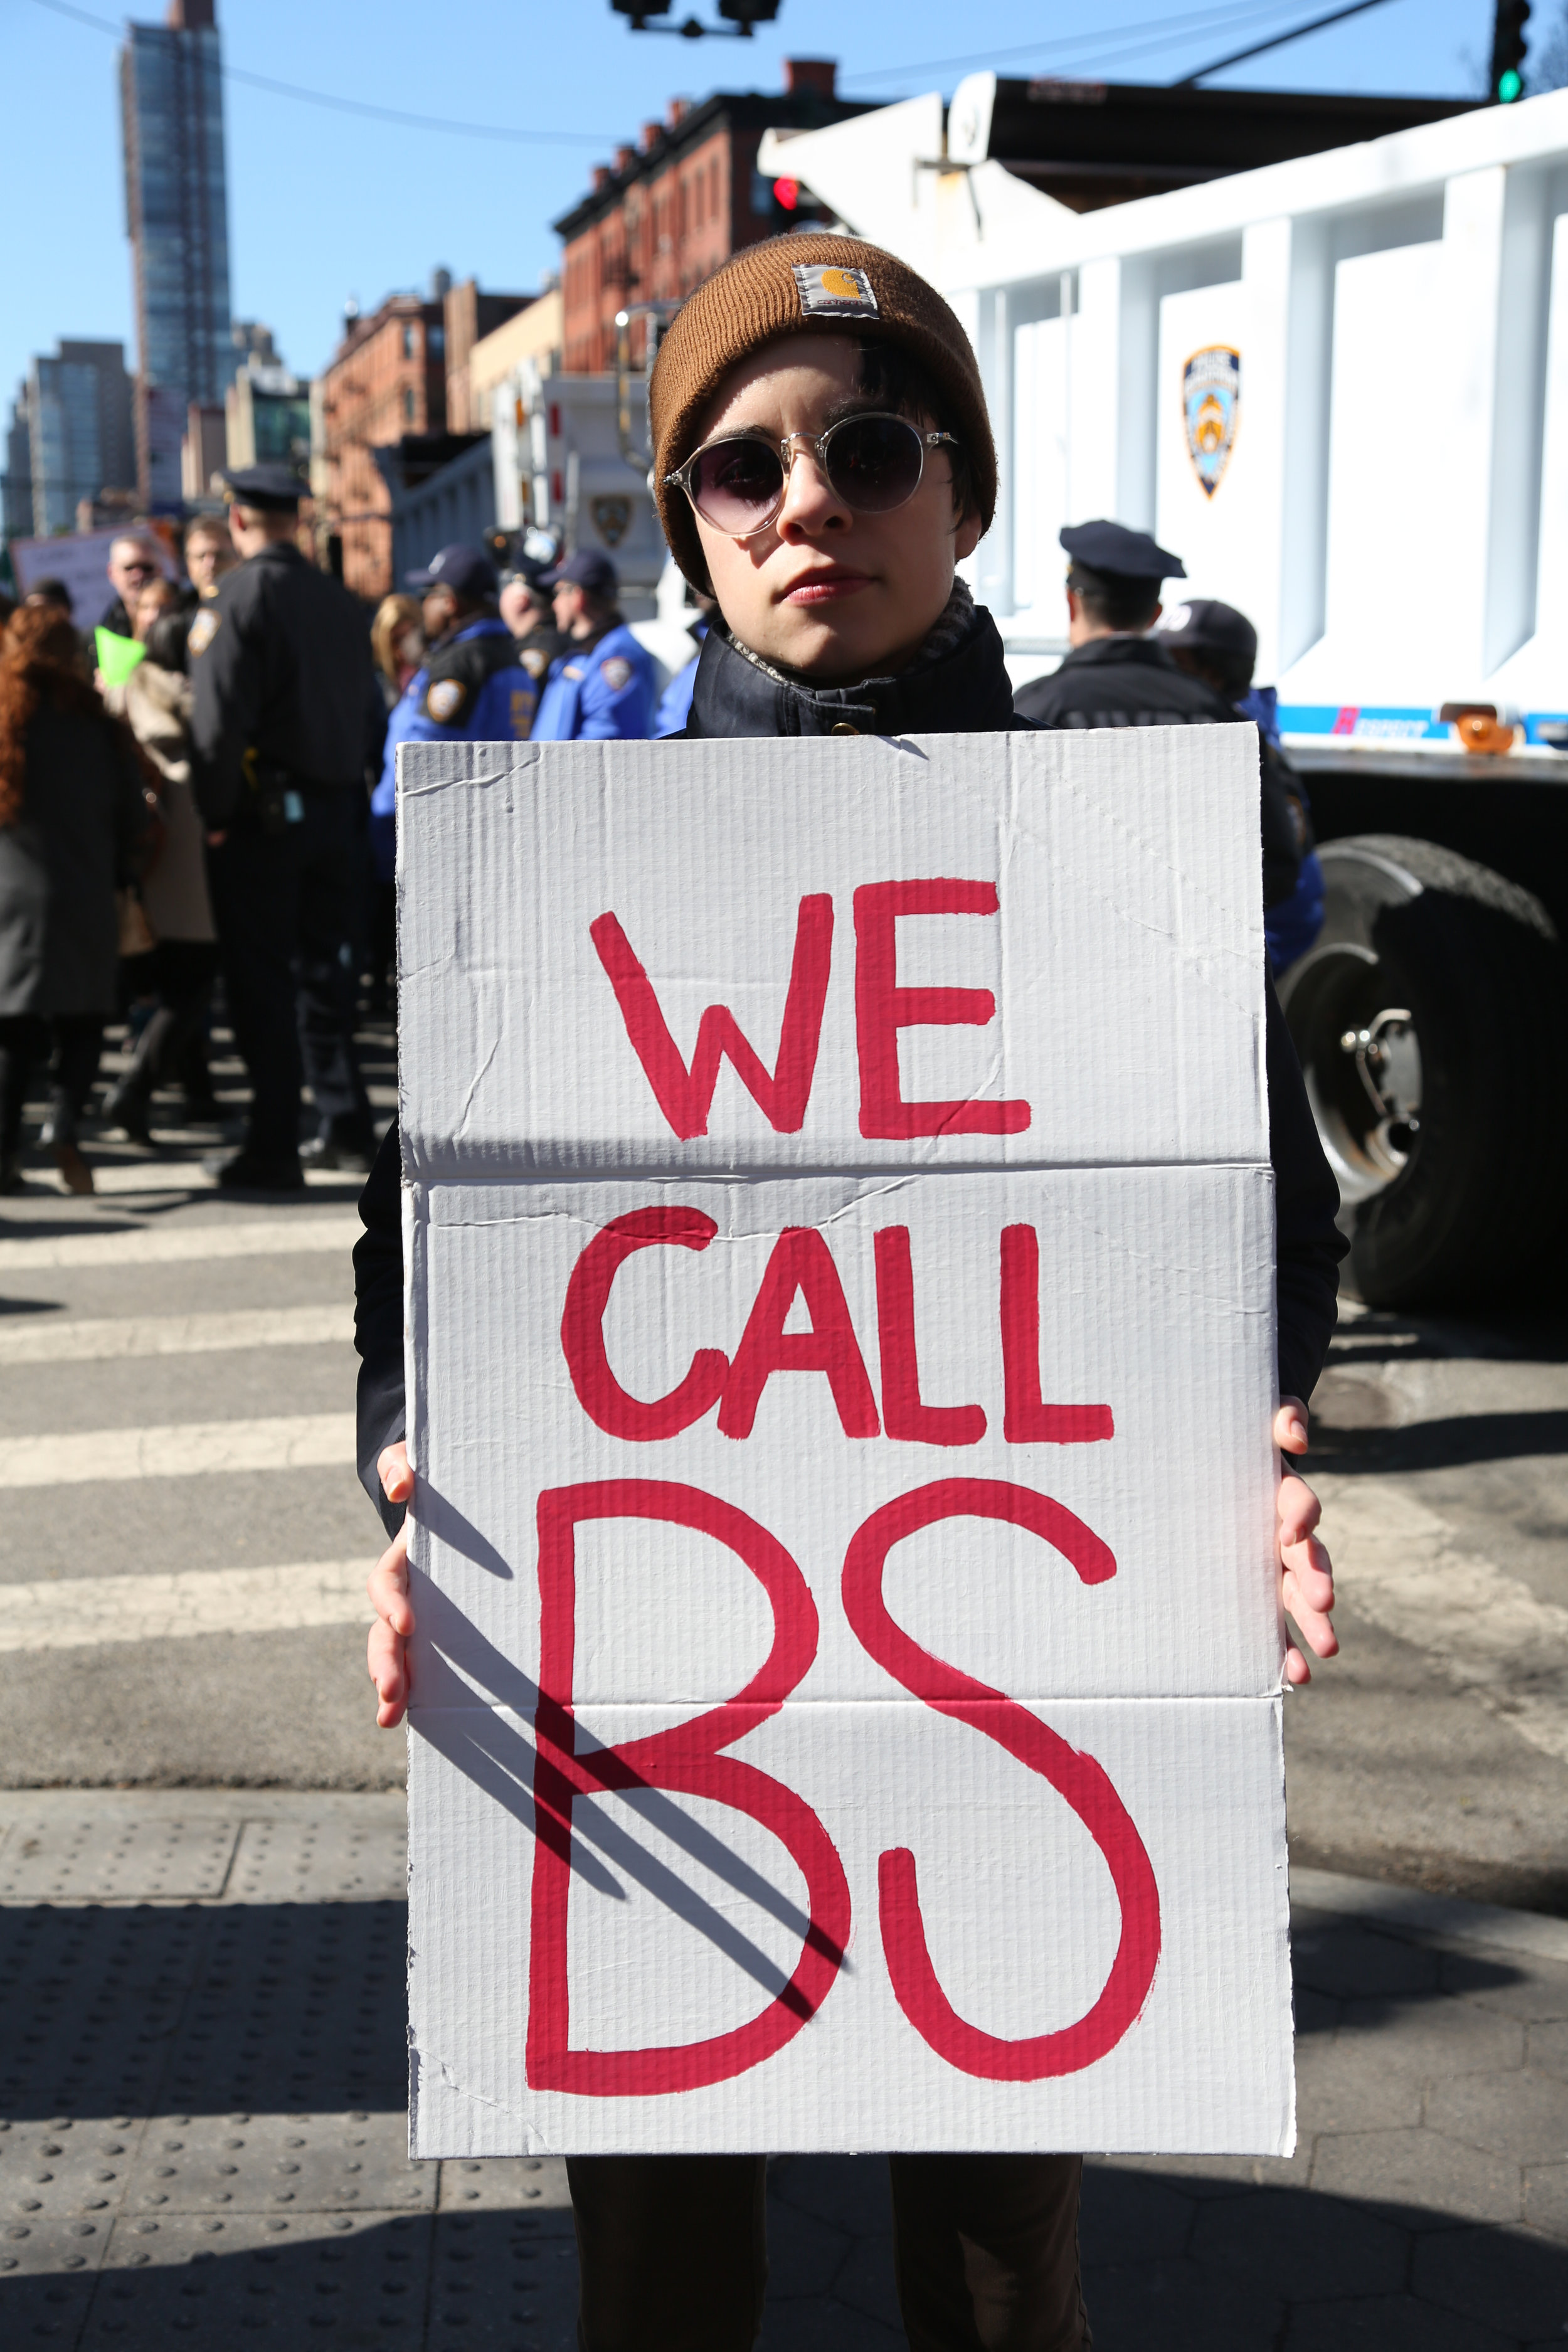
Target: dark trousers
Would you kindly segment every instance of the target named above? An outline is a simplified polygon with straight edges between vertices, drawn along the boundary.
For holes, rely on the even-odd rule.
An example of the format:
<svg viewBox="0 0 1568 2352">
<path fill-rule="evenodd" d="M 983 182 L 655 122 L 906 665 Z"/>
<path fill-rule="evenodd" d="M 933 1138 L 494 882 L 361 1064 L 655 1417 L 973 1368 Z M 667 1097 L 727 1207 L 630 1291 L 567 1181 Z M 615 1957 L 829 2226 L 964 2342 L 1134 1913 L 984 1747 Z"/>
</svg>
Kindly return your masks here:
<svg viewBox="0 0 1568 2352">
<path fill-rule="evenodd" d="M 205 942 L 161 939 L 153 950 L 126 969 L 133 994 L 155 998 L 154 1009 L 138 1036 L 132 1066 L 116 1088 L 117 1097 L 145 1103 L 156 1087 L 180 1081 L 197 1098 L 211 1093 L 202 1034 L 216 961 L 216 948 Z"/>
<path fill-rule="evenodd" d="M 298 1152 L 300 1085 L 309 1077 L 322 1135 L 348 1148 L 369 1148 L 374 1139 L 371 1113 L 353 1041 L 359 927 L 363 866 L 360 796 L 346 789 L 304 796 L 302 819 L 272 835 L 247 822 L 208 854 L 208 870 L 230 1021 L 253 1087 L 247 1146 L 259 1160 L 291 1160 Z"/>
<path fill-rule="evenodd" d="M 727 2156 L 584 2158 L 568 2159 L 581 2272 L 580 2352 L 749 2352 L 760 2331 L 765 2280 L 764 2158 Z M 1076 2156 L 935 2155 L 890 2156 L 895 2273 L 900 2305 L 911 2352 L 1078 2352 L 1092 2344 L 1079 2287 L 1078 2222 L 1081 2159 Z"/>
<path fill-rule="evenodd" d="M 26 1097 L 34 1075 L 53 1048 L 56 1056 L 51 1087 L 51 1119 L 56 1144 L 72 1140 L 96 1077 L 105 1022 L 100 1015 L 37 1016 L 0 1016 L 0 1161 L 12 1161 L 20 1149 Z"/>
</svg>

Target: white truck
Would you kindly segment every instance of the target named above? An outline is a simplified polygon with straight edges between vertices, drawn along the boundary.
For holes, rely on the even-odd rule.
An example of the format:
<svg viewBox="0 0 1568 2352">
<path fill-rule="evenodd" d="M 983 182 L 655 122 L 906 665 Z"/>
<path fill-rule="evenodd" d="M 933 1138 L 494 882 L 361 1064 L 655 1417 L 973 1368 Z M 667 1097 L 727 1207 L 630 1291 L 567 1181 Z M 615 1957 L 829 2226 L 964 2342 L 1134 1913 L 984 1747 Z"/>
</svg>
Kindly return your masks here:
<svg viewBox="0 0 1568 2352">
<path fill-rule="evenodd" d="M 685 583 L 669 559 L 650 490 L 645 383 L 640 372 L 611 376 L 543 373 L 527 359 L 493 390 L 491 442 L 497 521 L 502 529 L 547 531 L 564 552 L 590 547 L 607 552 L 618 570 L 622 611 L 653 660 L 658 692 L 697 653 Z"/>
<path fill-rule="evenodd" d="M 1170 595 L 1216 596 L 1247 611 L 1260 635 L 1258 681 L 1277 686 L 1286 751 L 1310 793 L 1329 895 L 1318 944 L 1281 977 L 1280 992 L 1352 1226 L 1352 1271 L 1365 1299 L 1392 1306 L 1538 1288 L 1563 1255 L 1559 1171 L 1568 1125 L 1562 937 L 1568 934 L 1568 90 L 1080 214 L 1010 173 L 989 152 L 995 77 L 977 74 L 944 106 L 936 92 L 817 132 L 768 134 L 759 164 L 807 184 L 849 230 L 900 251 L 942 289 L 965 321 L 982 362 L 1002 457 L 1000 511 L 972 564 L 976 593 L 999 618 L 1016 684 L 1050 668 L 1065 648 L 1060 526 L 1102 514 L 1150 530 L 1186 563 Z"/>
</svg>

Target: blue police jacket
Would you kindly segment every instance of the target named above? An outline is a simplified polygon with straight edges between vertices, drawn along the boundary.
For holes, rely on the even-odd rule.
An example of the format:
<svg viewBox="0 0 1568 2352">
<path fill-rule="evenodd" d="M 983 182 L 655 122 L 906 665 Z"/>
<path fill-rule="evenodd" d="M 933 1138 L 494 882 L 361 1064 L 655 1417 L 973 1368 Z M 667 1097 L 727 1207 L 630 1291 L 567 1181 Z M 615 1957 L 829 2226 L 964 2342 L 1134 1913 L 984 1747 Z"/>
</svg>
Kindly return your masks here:
<svg viewBox="0 0 1568 2352">
<path fill-rule="evenodd" d="M 671 677 L 659 702 L 653 730 L 656 738 L 666 738 L 681 732 L 687 725 L 689 716 L 701 644 L 709 632 L 706 619 L 699 619 L 689 632 L 697 639 L 698 652 L 687 665 Z"/>
<path fill-rule="evenodd" d="M 509 741 L 528 740 L 539 695 L 535 683 L 516 657 L 515 642 L 500 619 L 486 617 L 471 624 L 431 651 L 425 667 L 414 675 L 388 720 L 384 769 L 371 799 L 371 840 L 377 877 L 389 882 L 395 876 L 395 754 L 398 744 L 415 741 Z"/>
<path fill-rule="evenodd" d="M 589 647 L 571 647 L 553 663 L 548 674 L 532 730 L 534 740 L 644 740 L 654 732 L 654 670 L 651 659 L 626 624 L 618 624 Z"/>
</svg>

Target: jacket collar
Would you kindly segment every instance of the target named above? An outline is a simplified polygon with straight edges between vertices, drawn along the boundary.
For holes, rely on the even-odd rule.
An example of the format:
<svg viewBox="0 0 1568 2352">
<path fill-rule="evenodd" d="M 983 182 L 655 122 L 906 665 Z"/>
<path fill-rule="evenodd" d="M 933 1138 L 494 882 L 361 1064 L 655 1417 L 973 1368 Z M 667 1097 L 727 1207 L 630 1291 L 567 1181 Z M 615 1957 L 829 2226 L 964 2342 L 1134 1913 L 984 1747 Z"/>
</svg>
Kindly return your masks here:
<svg viewBox="0 0 1568 2352">
<path fill-rule="evenodd" d="M 1142 666 L 1169 671 L 1178 667 L 1168 649 L 1149 635 L 1128 633 L 1096 638 L 1067 652 L 1058 667 L 1063 668 L 1109 664 Z"/>
<path fill-rule="evenodd" d="M 688 734 L 689 738 L 824 736 L 837 730 L 877 735 L 993 731 L 1029 726 L 1016 714 L 999 634 L 988 611 L 975 607 L 973 625 L 951 649 L 896 677 L 873 678 L 846 688 L 815 688 L 755 661 L 737 648 L 717 618 L 708 631 L 699 656 Z"/>
</svg>

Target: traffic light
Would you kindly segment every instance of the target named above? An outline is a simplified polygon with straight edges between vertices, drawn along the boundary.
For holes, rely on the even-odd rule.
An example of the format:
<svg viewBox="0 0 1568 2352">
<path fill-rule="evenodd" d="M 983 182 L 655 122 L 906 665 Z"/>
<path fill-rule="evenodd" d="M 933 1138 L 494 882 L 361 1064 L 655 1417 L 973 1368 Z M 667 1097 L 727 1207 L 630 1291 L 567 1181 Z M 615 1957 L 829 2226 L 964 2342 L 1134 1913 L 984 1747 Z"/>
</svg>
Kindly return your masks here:
<svg viewBox="0 0 1568 2352">
<path fill-rule="evenodd" d="M 1490 83 L 1491 94 L 1496 102 L 1507 104 L 1516 101 L 1523 94 L 1523 70 L 1527 51 L 1526 23 L 1531 14 L 1530 0 L 1497 0 Z"/>
<path fill-rule="evenodd" d="M 643 30 L 646 18 L 668 14 L 672 0 L 611 0 L 612 11 L 632 18 L 632 29 Z"/>
<path fill-rule="evenodd" d="M 780 0 L 718 0 L 718 16 L 724 21 L 735 24 L 743 35 L 750 37 L 754 24 L 773 22 L 777 15 Z"/>
</svg>

